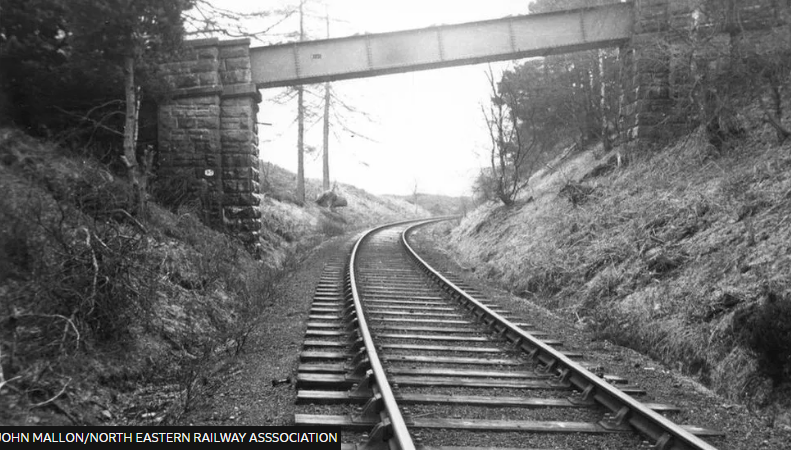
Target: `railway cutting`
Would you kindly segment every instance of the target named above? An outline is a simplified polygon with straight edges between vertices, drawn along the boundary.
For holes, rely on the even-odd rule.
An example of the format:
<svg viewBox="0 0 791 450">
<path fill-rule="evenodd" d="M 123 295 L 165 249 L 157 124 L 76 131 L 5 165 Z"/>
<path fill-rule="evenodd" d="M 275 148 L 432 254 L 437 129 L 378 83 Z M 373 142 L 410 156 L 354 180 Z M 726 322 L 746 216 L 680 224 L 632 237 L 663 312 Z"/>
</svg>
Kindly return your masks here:
<svg viewBox="0 0 791 450">
<path fill-rule="evenodd" d="M 530 318 L 512 314 L 455 275 L 434 270 L 409 244 L 409 234 L 418 228 L 445 218 L 387 225 L 363 233 L 346 261 L 327 264 L 315 292 L 297 375 L 299 412 L 294 423 L 305 426 L 328 425 L 343 428 L 344 449 L 455 449 L 466 447 L 541 449 L 575 448 L 640 449 L 713 449 L 724 433 L 688 424 L 675 424 L 671 417 L 680 410 L 671 404 L 639 401 L 647 392 L 616 374 L 606 373 L 585 358 L 585 354 L 565 347 L 562 338 L 531 324 Z"/>
</svg>

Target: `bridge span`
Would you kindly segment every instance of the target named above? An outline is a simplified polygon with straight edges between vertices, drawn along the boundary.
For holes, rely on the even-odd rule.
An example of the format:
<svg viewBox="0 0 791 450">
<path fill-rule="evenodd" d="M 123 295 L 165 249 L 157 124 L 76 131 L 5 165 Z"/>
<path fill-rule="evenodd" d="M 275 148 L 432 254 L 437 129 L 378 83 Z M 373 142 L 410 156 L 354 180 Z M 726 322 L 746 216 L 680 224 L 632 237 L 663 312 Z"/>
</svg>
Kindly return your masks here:
<svg viewBox="0 0 791 450">
<path fill-rule="evenodd" d="M 217 38 L 188 41 L 182 59 L 163 64 L 163 69 L 176 88 L 169 101 L 158 105 L 159 176 L 189 179 L 210 223 L 236 235 L 252 246 L 256 246 L 260 229 L 257 114 L 261 88 L 313 83 L 563 53 L 618 45 L 622 67 L 622 110 L 624 141 L 633 146 L 656 138 L 661 131 L 659 126 L 671 101 L 669 91 L 669 65 L 657 54 L 656 41 L 666 36 L 672 20 L 692 11 L 679 11 L 680 0 L 635 0 L 628 2 L 614 1 L 609 5 L 396 32 L 363 35 L 251 48 L 249 39 L 222 41 Z"/>
<path fill-rule="evenodd" d="M 515 16 L 498 19 L 378 34 L 368 34 L 332 39 L 298 42 L 254 48 L 250 49 L 252 80 L 259 88 L 264 88 L 315 83 L 464 65 L 541 56 L 622 45 L 628 42 L 633 32 L 633 3 L 615 3 L 608 5 L 546 13 Z"/>
</svg>

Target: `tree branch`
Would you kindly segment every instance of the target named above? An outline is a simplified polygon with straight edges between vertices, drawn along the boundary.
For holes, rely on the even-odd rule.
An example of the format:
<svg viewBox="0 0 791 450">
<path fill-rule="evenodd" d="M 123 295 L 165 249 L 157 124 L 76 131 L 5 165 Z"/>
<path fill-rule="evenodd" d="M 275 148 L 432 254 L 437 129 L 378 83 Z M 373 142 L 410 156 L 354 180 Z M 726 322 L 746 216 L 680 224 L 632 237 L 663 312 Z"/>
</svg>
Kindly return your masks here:
<svg viewBox="0 0 791 450">
<path fill-rule="evenodd" d="M 69 378 L 68 380 L 60 391 L 54 396 L 48 400 L 38 403 L 32 405 L 31 408 L 34 408 L 44 406 L 52 402 L 53 402 L 64 393 L 66 389 L 71 382 L 73 378 Z"/>
<path fill-rule="evenodd" d="M 92 123 L 96 128 L 100 128 L 117 135 L 124 136 L 123 132 L 113 129 L 101 123 L 108 118 L 115 115 L 124 113 L 120 111 L 115 111 L 104 116 L 98 121 L 87 116 L 68 111 L 57 106 L 52 105 L 55 109 L 66 114 L 80 119 L 83 121 Z M 91 111 L 95 110 L 97 108 L 93 108 Z"/>
</svg>

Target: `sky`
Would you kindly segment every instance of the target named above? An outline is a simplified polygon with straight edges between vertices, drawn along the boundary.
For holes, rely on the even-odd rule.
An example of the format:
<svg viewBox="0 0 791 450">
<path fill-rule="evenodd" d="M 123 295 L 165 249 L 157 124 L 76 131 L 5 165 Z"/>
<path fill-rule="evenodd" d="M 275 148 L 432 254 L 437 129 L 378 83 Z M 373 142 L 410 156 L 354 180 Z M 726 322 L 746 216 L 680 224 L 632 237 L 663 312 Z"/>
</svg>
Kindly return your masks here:
<svg viewBox="0 0 791 450">
<path fill-rule="evenodd" d="M 407 195 L 417 192 L 455 196 L 471 194 L 471 186 L 480 169 L 488 164 L 489 139 L 480 105 L 488 102 L 491 94 L 485 74 L 488 67 L 484 64 L 334 82 L 333 87 L 337 96 L 363 114 L 342 113 L 349 130 L 335 128 L 330 140 L 330 176 L 332 181 L 354 185 L 373 193 Z M 460 23 L 528 13 L 529 0 L 454 1 L 448 0 L 325 0 L 331 20 L 330 29 L 331 37 L 419 28 L 434 25 Z M 263 98 L 257 120 L 268 125 L 259 125 L 259 146 L 261 158 L 295 172 L 297 164 L 296 99 L 279 106 L 274 100 L 284 97 L 284 89 L 261 90 Z M 306 177 L 320 179 L 322 171 L 321 149 L 322 141 L 321 102 L 316 99 L 316 116 L 306 122 L 305 145 L 317 149 L 305 157 Z M 310 38 L 325 37 L 324 3 L 316 2 L 307 9 L 306 26 Z M 270 31 L 269 42 L 253 42 L 253 46 L 294 40 L 289 34 L 298 30 L 297 20 L 287 20 Z M 261 10 L 260 2 L 235 0 L 222 3 L 224 7 L 240 11 Z M 514 63 L 504 62 L 491 64 L 496 74 Z M 321 86 L 314 86 L 313 91 L 319 96 L 324 95 Z"/>
</svg>

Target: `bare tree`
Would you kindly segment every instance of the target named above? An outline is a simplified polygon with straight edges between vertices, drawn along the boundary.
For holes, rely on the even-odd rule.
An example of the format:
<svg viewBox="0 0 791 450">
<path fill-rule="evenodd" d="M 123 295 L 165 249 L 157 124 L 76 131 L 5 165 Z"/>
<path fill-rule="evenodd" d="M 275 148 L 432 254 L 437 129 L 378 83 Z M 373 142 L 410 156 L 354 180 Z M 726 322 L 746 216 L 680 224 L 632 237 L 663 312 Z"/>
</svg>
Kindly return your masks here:
<svg viewBox="0 0 791 450">
<path fill-rule="evenodd" d="M 415 209 L 415 214 L 417 214 L 418 208 L 418 182 L 417 178 L 413 178 L 413 187 L 412 198 Z"/>
<path fill-rule="evenodd" d="M 329 122 L 330 118 L 330 104 L 331 100 L 330 83 L 326 82 L 324 85 L 324 111 L 323 134 L 323 146 L 322 161 L 323 165 L 322 178 L 322 186 L 324 191 L 328 190 L 330 185 L 329 162 L 329 134 L 330 126 Z M 328 5 L 325 4 L 325 13 L 326 37 L 330 38 L 330 22 Z"/>
<path fill-rule="evenodd" d="M 296 196 L 299 203 L 304 203 L 305 199 L 304 161 L 304 89 L 302 85 L 297 86 L 298 106 L 298 139 L 297 146 L 298 156 L 297 179 L 297 185 Z M 304 0 L 300 0 L 299 7 L 299 40 L 304 41 Z"/>
<path fill-rule="evenodd" d="M 520 191 L 526 186 L 530 171 L 526 170 L 531 161 L 531 154 L 538 144 L 537 134 L 525 133 L 525 124 L 521 122 L 517 114 L 518 108 L 518 102 L 517 93 L 512 90 L 499 89 L 490 66 L 487 77 L 492 93 L 491 101 L 487 108 L 482 105 L 481 109 L 488 128 L 491 143 L 490 156 L 490 173 L 491 181 L 488 185 L 494 190 L 493 194 L 506 206 L 512 205 Z"/>
<path fill-rule="evenodd" d="M 188 37 L 208 37 L 251 38 L 265 43 L 274 36 L 273 29 L 285 22 L 291 17 L 298 13 L 298 9 L 290 6 L 277 8 L 273 7 L 268 7 L 264 10 L 248 12 L 240 12 L 218 6 L 212 0 L 193 0 L 193 7 L 184 13 L 184 18 Z"/>
<path fill-rule="evenodd" d="M 336 139 L 340 138 L 339 131 L 347 132 L 355 136 L 361 137 L 367 140 L 373 140 L 350 128 L 348 124 L 350 115 L 356 118 L 360 117 L 371 120 L 368 115 L 348 103 L 333 89 L 331 83 L 323 83 L 323 93 L 319 93 L 315 85 L 301 85 L 286 91 L 272 100 L 279 104 L 286 104 L 296 100 L 297 104 L 297 147 L 298 157 L 296 198 L 300 202 L 305 202 L 304 161 L 304 156 L 306 152 L 310 155 L 312 147 L 305 144 L 305 133 L 320 121 L 319 108 L 323 108 L 323 142 L 322 161 L 323 169 L 322 186 L 325 191 L 329 190 L 331 184 L 329 170 L 329 154 L 330 134 L 334 135 Z M 299 18 L 299 31 L 296 36 L 300 42 L 309 38 L 309 30 L 305 18 L 320 17 L 324 19 L 326 37 L 330 37 L 330 21 L 337 21 L 330 18 L 326 2 L 324 15 L 320 16 L 309 8 L 313 2 L 309 0 L 300 0 L 295 10 Z"/>
</svg>

